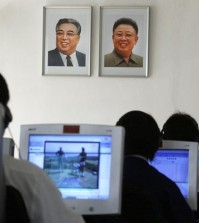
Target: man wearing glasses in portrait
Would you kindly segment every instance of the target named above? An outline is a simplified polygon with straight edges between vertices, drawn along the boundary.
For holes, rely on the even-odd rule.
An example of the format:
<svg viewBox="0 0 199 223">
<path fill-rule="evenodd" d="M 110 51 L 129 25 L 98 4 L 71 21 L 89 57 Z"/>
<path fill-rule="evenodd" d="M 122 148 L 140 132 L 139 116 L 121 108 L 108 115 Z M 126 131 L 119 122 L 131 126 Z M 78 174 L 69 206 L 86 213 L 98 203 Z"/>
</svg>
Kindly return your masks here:
<svg viewBox="0 0 199 223">
<path fill-rule="evenodd" d="M 120 18 L 114 23 L 113 27 L 112 42 L 113 40 L 114 50 L 110 53 L 105 55 L 104 58 L 104 67 L 143 67 L 143 57 L 140 56 L 133 53 L 133 50 L 138 41 L 138 26 L 136 22 L 130 18 Z"/>
<path fill-rule="evenodd" d="M 78 44 L 80 40 L 81 27 L 80 23 L 76 20 L 71 18 L 64 18 L 59 20 L 56 26 L 56 47 L 54 50 L 48 51 L 48 66 L 59 66 L 78 67 L 85 66 L 86 62 L 86 55 L 83 53 L 76 50 Z"/>
</svg>

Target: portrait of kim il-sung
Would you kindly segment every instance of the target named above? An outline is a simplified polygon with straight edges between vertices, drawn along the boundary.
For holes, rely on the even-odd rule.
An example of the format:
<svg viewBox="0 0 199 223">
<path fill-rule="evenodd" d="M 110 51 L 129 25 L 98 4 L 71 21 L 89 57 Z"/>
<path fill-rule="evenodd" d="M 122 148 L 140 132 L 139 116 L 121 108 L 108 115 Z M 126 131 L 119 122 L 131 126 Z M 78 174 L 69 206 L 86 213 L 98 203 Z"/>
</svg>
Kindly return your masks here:
<svg viewBox="0 0 199 223">
<path fill-rule="evenodd" d="M 44 27 L 43 50 L 43 75 L 59 75 L 86 76 L 90 75 L 90 46 L 91 24 L 91 7 L 56 7 L 51 6 L 47 7 L 44 7 Z"/>
<path fill-rule="evenodd" d="M 147 77 L 148 69 L 148 34 L 149 12 L 149 7 L 101 7 L 100 13 L 101 19 L 101 38 L 100 66 L 99 76 L 128 76 Z"/>
</svg>

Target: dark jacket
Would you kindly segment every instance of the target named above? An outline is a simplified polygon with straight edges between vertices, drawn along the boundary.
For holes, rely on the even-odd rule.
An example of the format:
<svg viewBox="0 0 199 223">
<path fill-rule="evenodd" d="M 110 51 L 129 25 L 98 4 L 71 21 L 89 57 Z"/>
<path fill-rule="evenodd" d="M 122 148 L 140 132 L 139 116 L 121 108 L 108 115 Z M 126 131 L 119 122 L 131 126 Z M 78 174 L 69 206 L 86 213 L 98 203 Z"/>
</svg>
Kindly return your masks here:
<svg viewBox="0 0 199 223">
<path fill-rule="evenodd" d="M 49 51 L 48 52 L 48 66 L 64 66 L 64 64 L 61 57 L 59 52 L 57 48 L 56 49 Z M 78 51 L 76 51 L 76 55 L 79 66 L 85 66 L 86 64 L 86 56 L 85 54 Z"/>
<path fill-rule="evenodd" d="M 176 184 L 164 175 L 156 170 L 155 168 L 149 165 L 147 161 L 138 157 L 129 156 L 125 158 L 124 162 L 123 177 L 123 202 L 122 200 L 123 211 L 128 214 L 133 212 L 133 207 L 128 204 L 135 203 L 132 196 L 137 190 L 137 194 L 141 194 L 146 193 L 153 203 L 148 208 L 148 210 L 153 209 L 160 213 L 160 216 L 164 218 L 165 222 L 174 223 L 191 223 L 196 222 L 194 215 L 192 211 L 185 200 Z M 136 207 L 138 213 L 138 207 L 141 207 L 140 202 L 143 203 L 138 198 Z M 144 210 L 143 214 L 148 212 Z"/>
</svg>

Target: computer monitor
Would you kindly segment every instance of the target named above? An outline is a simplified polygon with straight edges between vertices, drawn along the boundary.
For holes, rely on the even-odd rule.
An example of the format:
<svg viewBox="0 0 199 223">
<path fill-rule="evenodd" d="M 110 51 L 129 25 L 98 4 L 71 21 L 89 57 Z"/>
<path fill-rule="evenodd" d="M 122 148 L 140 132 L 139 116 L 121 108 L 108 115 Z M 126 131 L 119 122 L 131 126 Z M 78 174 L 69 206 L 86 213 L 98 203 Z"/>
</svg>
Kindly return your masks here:
<svg viewBox="0 0 199 223">
<path fill-rule="evenodd" d="M 163 140 L 163 147 L 158 150 L 155 155 L 154 160 L 149 163 L 162 173 L 175 182 L 179 188 L 182 194 L 188 203 L 192 210 L 197 210 L 197 163 L 198 143 L 194 142 Z"/>
<path fill-rule="evenodd" d="M 34 124 L 32 125 L 22 125 L 20 135 L 20 149 L 22 158 L 28 160 L 43 169 L 51 178 L 61 192 L 63 198 L 65 203 L 74 210 L 83 215 L 116 214 L 120 213 L 121 209 L 121 192 L 122 174 L 123 152 L 124 128 L 117 126 L 98 125 L 82 124 L 78 125 L 62 124 Z"/>
</svg>

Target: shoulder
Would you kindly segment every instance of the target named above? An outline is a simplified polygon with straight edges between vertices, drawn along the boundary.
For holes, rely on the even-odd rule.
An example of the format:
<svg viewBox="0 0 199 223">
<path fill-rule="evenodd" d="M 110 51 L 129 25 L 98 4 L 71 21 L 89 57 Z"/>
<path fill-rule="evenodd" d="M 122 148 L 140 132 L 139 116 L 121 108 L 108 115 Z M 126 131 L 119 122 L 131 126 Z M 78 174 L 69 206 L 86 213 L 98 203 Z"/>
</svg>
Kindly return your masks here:
<svg viewBox="0 0 199 223">
<path fill-rule="evenodd" d="M 137 64 L 142 67 L 143 65 L 143 57 L 136 54 L 132 54 L 131 59 Z"/>
<path fill-rule="evenodd" d="M 136 58 L 140 60 L 143 60 L 143 57 L 139 55 L 135 54 L 132 54 L 134 58 Z"/>
<path fill-rule="evenodd" d="M 105 59 L 109 59 L 115 56 L 115 53 L 113 52 L 106 54 L 104 56 Z"/>
<path fill-rule="evenodd" d="M 184 199 L 178 186 L 169 178 L 163 174 L 158 171 L 158 170 L 153 167 L 149 165 L 149 167 L 151 170 L 151 174 L 154 178 L 154 183 L 155 181 L 160 184 L 159 185 L 165 192 L 166 190 L 168 195 L 169 195 L 175 199 L 177 197 L 181 197 L 184 201 Z"/>
<path fill-rule="evenodd" d="M 60 196 L 60 194 L 56 187 L 53 182 L 50 178 L 42 169 L 35 165 L 27 161 L 23 160 L 19 160 L 9 156 L 8 156 L 4 158 L 4 168 L 6 184 L 14 187 L 20 191 L 25 197 L 33 197 L 38 196 L 38 191 L 41 195 L 42 191 L 42 190 L 46 190 L 47 187 L 50 194 L 51 193 L 59 194 L 58 196 Z"/>
<path fill-rule="evenodd" d="M 76 51 L 76 55 L 78 56 L 85 57 L 86 55 L 86 54 L 79 51 Z"/>
<path fill-rule="evenodd" d="M 104 66 L 107 67 L 112 67 L 116 66 L 117 61 L 121 59 L 120 58 L 119 59 L 117 55 L 114 51 L 110 53 L 104 55 Z"/>
<path fill-rule="evenodd" d="M 48 56 L 52 56 L 60 53 L 59 52 L 57 49 L 53 49 L 53 50 L 48 51 Z"/>
<path fill-rule="evenodd" d="M 35 165 L 27 161 L 23 160 L 19 160 L 9 156 L 5 156 L 4 159 L 4 164 L 6 180 L 7 184 L 16 185 L 23 188 L 23 185 L 21 184 L 26 184 L 23 182 L 27 182 L 29 184 L 31 178 L 33 184 L 39 181 L 40 178 L 44 179 L 48 181 L 48 177 L 47 175 L 42 169 Z"/>
<path fill-rule="evenodd" d="M 143 178 L 145 182 L 152 182 L 156 183 L 154 185 L 168 189 L 168 187 L 177 188 L 176 184 L 167 177 L 161 173 L 156 169 L 152 166 L 146 161 L 140 158 L 134 157 L 129 157 L 125 159 L 124 164 L 124 170 L 127 177 L 129 177 L 132 175 L 138 177 L 136 176 L 141 176 L 141 178 Z M 137 170 L 132 172 L 128 170 L 134 170 L 135 167 L 137 167 Z"/>
<path fill-rule="evenodd" d="M 52 223 L 57 222 L 64 223 L 67 218 L 71 223 L 83 223 L 83 220 L 81 216 L 72 212 L 64 203 L 60 193 L 53 182 L 47 174 L 41 169 L 35 165 L 30 163 L 31 162 L 15 159 L 8 156 L 4 158 L 5 179 L 7 185 L 11 185 L 19 191 L 24 199 L 31 222 L 38 223 L 38 219 L 42 219 L 42 223 Z M 56 214 L 53 212 L 56 208 Z"/>
<path fill-rule="evenodd" d="M 78 62 L 79 66 L 81 66 L 81 67 L 86 65 L 86 54 L 83 53 L 79 51 L 76 51 L 76 55 Z"/>
</svg>

